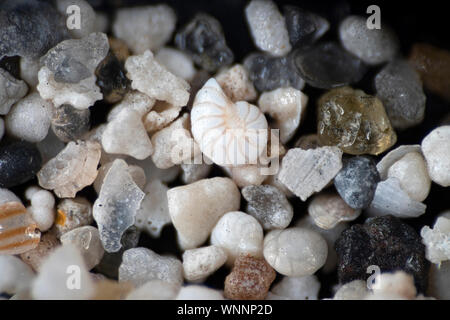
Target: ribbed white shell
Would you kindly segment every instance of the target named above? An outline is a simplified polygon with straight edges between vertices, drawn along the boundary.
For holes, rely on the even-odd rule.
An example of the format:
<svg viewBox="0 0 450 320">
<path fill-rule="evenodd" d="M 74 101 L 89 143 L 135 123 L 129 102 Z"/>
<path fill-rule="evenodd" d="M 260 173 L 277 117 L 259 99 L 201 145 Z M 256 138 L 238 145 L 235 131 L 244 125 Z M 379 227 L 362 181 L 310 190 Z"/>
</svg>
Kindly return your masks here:
<svg viewBox="0 0 450 320">
<path fill-rule="evenodd" d="M 202 152 L 216 164 L 224 166 L 232 166 L 257 163 L 258 158 L 265 149 L 268 137 L 268 126 L 267 121 L 259 108 L 244 101 L 233 103 L 225 94 L 215 79 L 211 78 L 205 84 L 202 89 L 198 91 L 193 106 L 191 113 L 191 117 L 192 133 Z"/>
</svg>

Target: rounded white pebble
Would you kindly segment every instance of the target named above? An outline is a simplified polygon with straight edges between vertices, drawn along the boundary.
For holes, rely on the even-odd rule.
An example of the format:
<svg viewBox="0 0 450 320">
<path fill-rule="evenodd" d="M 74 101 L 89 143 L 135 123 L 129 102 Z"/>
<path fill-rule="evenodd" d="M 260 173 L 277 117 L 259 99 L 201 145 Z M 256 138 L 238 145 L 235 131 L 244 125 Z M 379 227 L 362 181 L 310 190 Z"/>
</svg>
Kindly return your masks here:
<svg viewBox="0 0 450 320">
<path fill-rule="evenodd" d="M 179 292 L 180 286 L 176 284 L 160 280 L 152 280 L 147 282 L 142 286 L 137 288 L 130 292 L 126 298 L 126 300 L 171 300 L 175 298 Z"/>
<path fill-rule="evenodd" d="M 287 54 L 291 50 L 291 46 L 285 21 L 274 2 L 269 0 L 252 0 L 245 10 L 246 16 L 255 45 L 260 49 L 269 53 L 275 56 L 282 56 Z"/>
<path fill-rule="evenodd" d="M 83 259 L 77 248 L 72 245 L 64 245 L 55 249 L 43 263 L 40 268 L 40 271 L 32 285 L 31 293 L 33 298 L 39 300 L 82 300 L 91 298 L 95 293 L 95 287 L 91 275 L 87 270 Z M 71 278 L 75 273 L 78 278 L 78 284 Z M 73 290 L 78 287 L 79 285 L 79 289 Z"/>
<path fill-rule="evenodd" d="M 446 187 L 450 186 L 450 126 L 441 126 L 430 132 L 423 140 L 421 145 L 424 156 L 427 162 L 428 171 L 432 181 L 442 186 Z"/>
<path fill-rule="evenodd" d="M 218 221 L 211 234 L 211 244 L 221 247 L 226 251 L 228 256 L 227 263 L 232 264 L 239 254 L 250 254 L 257 257 L 262 256 L 263 242 L 263 228 L 255 218 L 243 212 L 237 211 L 227 213 Z"/>
<path fill-rule="evenodd" d="M 44 232 L 50 229 L 52 226 L 55 220 L 55 212 L 53 208 L 46 207 L 42 206 L 39 206 L 35 207 L 30 207 L 27 209 L 31 212 L 33 219 L 37 224 L 40 231 Z"/>
<path fill-rule="evenodd" d="M 313 274 L 325 264 L 328 250 L 327 243 L 321 235 L 313 231 L 307 229 L 294 227 L 283 230 L 274 230 L 268 233 L 264 240 L 264 256 L 267 262 L 278 272 L 287 276 L 297 277 L 311 275 Z"/>
<path fill-rule="evenodd" d="M 34 277 L 34 274 L 31 268 L 20 259 L 17 257 L 9 255 L 0 255 L 0 268 L 1 272 L 0 279 L 0 293 L 6 293 L 11 295 L 22 291 L 28 289 L 31 282 Z"/>
<path fill-rule="evenodd" d="M 176 20 L 176 16 L 172 8 L 164 4 L 152 6 L 142 6 L 131 8 L 125 8 L 119 9 L 116 13 L 116 17 L 112 26 L 112 31 L 114 36 L 124 41 L 131 50 L 136 54 L 140 54 L 149 49 L 153 51 L 157 50 L 170 40 L 172 34 L 175 28 Z"/>
<path fill-rule="evenodd" d="M 388 171 L 388 177 L 395 177 L 399 180 L 401 188 L 414 200 L 421 202 L 426 199 L 430 191 L 431 185 L 431 180 L 428 173 L 425 160 L 421 154 L 417 152 L 410 152 L 404 156 L 390 167 Z"/>
<path fill-rule="evenodd" d="M 218 290 L 212 289 L 205 286 L 197 285 L 191 285 L 182 287 L 178 294 L 176 300 L 224 300 L 223 294 Z"/>
<path fill-rule="evenodd" d="M 284 277 L 281 281 L 274 285 L 271 291 L 274 295 L 292 300 L 317 300 L 320 288 L 320 283 L 315 275 L 309 275 L 311 276 L 297 277 Z"/>
<path fill-rule="evenodd" d="M 52 104 L 49 102 L 42 99 L 38 93 L 32 93 L 20 101 L 15 105 L 13 107 L 6 117 L 5 120 L 6 131 L 13 137 L 22 139 L 33 143 L 42 141 L 46 137 L 51 124 L 50 115 Z"/>
<path fill-rule="evenodd" d="M 361 300 L 365 298 L 369 293 L 366 281 L 360 280 L 354 280 L 341 286 L 336 292 L 333 298 L 333 300 Z"/>
<path fill-rule="evenodd" d="M 166 47 L 159 50 L 155 56 L 155 59 L 162 65 L 166 67 L 168 71 L 177 76 L 187 81 L 191 81 L 196 72 L 193 61 L 190 57 L 183 52 L 182 51 Z"/>
<path fill-rule="evenodd" d="M 55 199 L 52 193 L 46 190 L 39 190 L 32 194 L 32 195 L 30 200 L 33 207 L 42 207 L 51 208 L 53 209 L 55 205 Z"/>
<path fill-rule="evenodd" d="M 33 195 L 37 192 L 44 189 L 41 188 L 35 185 L 27 188 L 25 192 L 25 198 L 29 201 L 31 201 Z"/>
</svg>

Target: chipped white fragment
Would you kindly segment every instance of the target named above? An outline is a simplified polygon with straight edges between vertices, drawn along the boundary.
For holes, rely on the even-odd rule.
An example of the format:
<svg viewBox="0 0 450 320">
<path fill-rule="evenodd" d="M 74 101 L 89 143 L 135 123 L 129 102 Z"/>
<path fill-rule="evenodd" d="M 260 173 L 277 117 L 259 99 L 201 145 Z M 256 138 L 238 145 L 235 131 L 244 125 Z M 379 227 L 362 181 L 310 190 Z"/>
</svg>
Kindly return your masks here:
<svg viewBox="0 0 450 320">
<path fill-rule="evenodd" d="M 102 146 L 107 153 L 122 154 L 128 155 L 140 160 L 142 160 L 150 156 L 153 151 L 152 143 L 142 122 L 140 114 L 134 110 L 124 109 L 108 123 L 102 135 Z"/>
<path fill-rule="evenodd" d="M 315 149 L 304 150 L 300 148 L 293 148 L 289 150 L 282 160 L 281 167 L 278 178 L 280 182 L 284 184 L 288 189 L 304 201 L 315 192 L 321 191 L 336 175 L 342 167 L 342 151 L 337 147 L 319 147 Z"/>
<path fill-rule="evenodd" d="M 47 67 L 43 66 L 38 73 L 39 84 L 37 85 L 37 89 L 43 99 L 52 101 L 56 108 L 64 104 L 69 104 L 78 109 L 86 109 L 95 104 L 95 101 L 101 100 L 103 96 L 99 88 L 96 84 L 96 76 L 94 75 L 82 80 L 78 83 L 74 84 L 68 83 L 60 83 L 55 81 L 53 74 Z"/>
<path fill-rule="evenodd" d="M 166 101 L 175 106 L 183 106 L 187 105 L 189 98 L 189 92 L 190 86 L 186 81 L 172 74 L 164 67 L 159 64 L 154 58 L 153 54 L 150 50 L 146 50 L 142 55 L 131 56 L 126 60 L 125 65 L 127 72 L 127 76 L 131 81 L 131 87 L 146 94 L 150 97 L 159 100 Z"/>
</svg>

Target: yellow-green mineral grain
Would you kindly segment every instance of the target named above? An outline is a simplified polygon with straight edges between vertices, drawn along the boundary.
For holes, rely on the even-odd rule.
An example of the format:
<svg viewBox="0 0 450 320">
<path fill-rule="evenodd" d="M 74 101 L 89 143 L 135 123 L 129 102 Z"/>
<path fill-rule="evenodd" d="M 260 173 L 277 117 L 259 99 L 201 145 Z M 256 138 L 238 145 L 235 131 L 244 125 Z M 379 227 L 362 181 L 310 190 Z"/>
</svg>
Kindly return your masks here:
<svg viewBox="0 0 450 320">
<path fill-rule="evenodd" d="M 318 102 L 318 134 L 319 140 L 322 145 L 337 146 L 342 149 L 345 153 L 356 155 L 367 154 L 377 155 L 385 151 L 394 145 L 397 139 L 396 133 L 393 129 L 385 111 L 383 104 L 378 98 L 365 93 L 361 90 L 355 89 L 346 86 L 330 90 L 321 96 Z"/>
</svg>

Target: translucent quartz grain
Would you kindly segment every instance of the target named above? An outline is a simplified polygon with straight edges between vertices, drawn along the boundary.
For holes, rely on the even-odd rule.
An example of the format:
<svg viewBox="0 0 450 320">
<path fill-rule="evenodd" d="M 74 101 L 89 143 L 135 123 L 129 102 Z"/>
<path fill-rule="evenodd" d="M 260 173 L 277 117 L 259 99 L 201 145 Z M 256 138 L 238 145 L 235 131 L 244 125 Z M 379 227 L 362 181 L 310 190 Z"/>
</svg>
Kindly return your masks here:
<svg viewBox="0 0 450 320">
<path fill-rule="evenodd" d="M 69 142 L 66 147 L 54 158 L 48 161 L 37 174 L 40 186 L 49 190 L 53 190 L 58 197 L 63 198 L 73 198 L 79 190 L 93 183 L 97 175 L 97 166 L 99 162 L 101 154 L 101 145 L 95 142 L 77 140 L 77 142 Z"/>
<path fill-rule="evenodd" d="M 81 39 L 72 39 L 63 41 L 47 52 L 41 59 L 41 64 L 46 66 L 53 74 L 55 81 L 61 83 L 78 83 L 82 80 L 91 77 L 99 63 L 107 56 L 109 48 L 108 37 L 103 33 L 93 33 Z"/>
<path fill-rule="evenodd" d="M 270 265 L 263 258 L 256 258 L 249 255 L 240 255 L 235 262 L 231 273 L 225 278 L 224 296 L 229 299 L 238 300 L 261 300 L 266 298 L 270 285 L 275 280 L 276 274 Z"/>
<path fill-rule="evenodd" d="M 159 180 L 155 179 L 146 185 L 144 190 L 145 196 L 136 214 L 135 225 L 140 229 L 145 231 L 153 237 L 158 239 L 164 226 L 171 223 L 169 212 L 167 197 L 167 191 L 169 188 Z"/>
<path fill-rule="evenodd" d="M 37 225 L 32 219 L 31 215 L 21 203 L 16 201 L 8 201 L 0 204 L 0 254 L 14 255 L 23 253 L 33 249 L 39 244 L 41 234 L 37 229 Z"/>
<path fill-rule="evenodd" d="M 207 71 L 212 72 L 217 70 L 232 63 L 234 58 L 233 53 L 227 45 L 220 23 L 213 17 L 204 13 L 198 13 L 193 19 L 178 32 L 175 38 L 175 42 L 178 48 L 191 54 L 195 63 Z"/>
<path fill-rule="evenodd" d="M 124 232 L 135 223 L 135 216 L 145 195 L 139 187 L 134 182 L 129 172 L 127 163 L 124 160 L 118 159 L 113 162 L 112 166 L 105 177 L 99 195 L 93 206 L 93 215 L 99 229 L 101 239 L 104 249 L 108 252 L 118 252 L 122 246 L 121 239 Z"/>
<path fill-rule="evenodd" d="M 138 288 L 147 282 L 153 280 L 161 280 L 180 286 L 183 281 L 183 271 L 181 262 L 177 259 L 173 257 L 168 257 L 159 255 L 147 248 L 140 247 L 126 250 L 123 255 L 122 262 L 119 268 L 119 282 L 131 282 Z"/>
<path fill-rule="evenodd" d="M 65 104 L 69 104 L 78 109 L 86 109 L 93 105 L 97 101 L 103 98 L 100 88 L 96 85 L 96 76 L 93 75 L 76 83 L 60 83 L 54 80 L 53 72 L 44 65 L 38 72 L 38 77 L 39 83 L 36 88 L 43 99 L 52 101 L 56 108 Z"/>
<path fill-rule="evenodd" d="M 100 238 L 98 229 L 94 227 L 90 226 L 83 226 L 72 230 L 66 233 L 61 236 L 61 243 L 64 245 L 71 244 L 77 247 L 77 248 L 83 257 L 85 263 L 88 270 L 90 270 L 99 264 L 103 256 L 104 252 Z"/>
<path fill-rule="evenodd" d="M 392 215 L 401 218 L 415 218 L 425 213 L 426 205 L 411 198 L 406 191 L 403 190 L 400 183 L 400 180 L 395 177 L 389 177 L 389 178 L 378 183 L 373 199 L 370 205 L 367 209 L 367 212 L 371 215 L 377 216 L 388 215 Z M 395 194 L 395 197 L 391 196 Z"/>
<path fill-rule="evenodd" d="M 320 234 L 311 230 L 303 228 L 294 227 L 282 230 L 273 230 L 267 234 L 264 240 L 264 256 L 266 260 L 277 272 L 287 276 L 297 277 L 302 276 L 312 275 L 325 264 L 328 251 L 328 247 L 326 242 Z"/>
<path fill-rule="evenodd" d="M 320 143 L 324 145 L 331 145 L 340 147 L 346 153 L 358 155 L 361 154 L 369 154 L 378 155 L 391 147 L 395 144 L 397 137 L 391 125 L 381 101 L 377 98 L 366 94 L 362 91 L 353 89 L 349 87 L 340 87 L 329 91 L 320 97 L 318 101 L 318 120 L 317 127 Z"/>
<path fill-rule="evenodd" d="M 438 48 L 429 44 L 421 43 L 417 43 L 412 46 L 409 58 L 409 61 L 420 75 L 423 82 L 426 88 L 450 101 L 450 51 Z"/>
<path fill-rule="evenodd" d="M 247 21 L 255 44 L 258 48 L 275 56 L 285 56 L 291 49 L 291 45 L 289 41 L 289 36 L 284 18 L 279 11 L 275 3 L 270 0 L 252 0 L 245 10 Z"/>
</svg>

